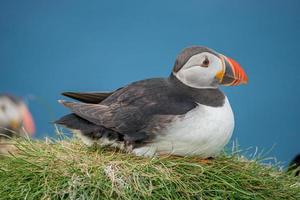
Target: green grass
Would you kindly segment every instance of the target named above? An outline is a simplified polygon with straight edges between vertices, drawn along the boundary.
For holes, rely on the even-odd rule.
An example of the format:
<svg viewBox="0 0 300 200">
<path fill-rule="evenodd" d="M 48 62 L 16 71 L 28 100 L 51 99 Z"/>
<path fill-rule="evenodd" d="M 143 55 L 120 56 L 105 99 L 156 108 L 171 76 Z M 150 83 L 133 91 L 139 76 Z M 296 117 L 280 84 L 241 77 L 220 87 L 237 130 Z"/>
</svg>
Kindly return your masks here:
<svg viewBox="0 0 300 200">
<path fill-rule="evenodd" d="M 14 155 L 3 158 L 0 162 L 0 199 L 285 199 L 300 199 L 300 188 L 297 178 L 284 172 L 279 172 L 275 166 L 263 166 L 256 160 L 247 160 L 237 154 L 223 155 L 204 164 L 198 158 L 184 157 L 186 158 L 168 156 L 157 158 L 142 158 L 120 152 L 110 149 L 88 148 L 76 140 L 67 139 L 58 141 L 39 141 L 19 140 L 15 141 L 19 152 Z"/>
</svg>

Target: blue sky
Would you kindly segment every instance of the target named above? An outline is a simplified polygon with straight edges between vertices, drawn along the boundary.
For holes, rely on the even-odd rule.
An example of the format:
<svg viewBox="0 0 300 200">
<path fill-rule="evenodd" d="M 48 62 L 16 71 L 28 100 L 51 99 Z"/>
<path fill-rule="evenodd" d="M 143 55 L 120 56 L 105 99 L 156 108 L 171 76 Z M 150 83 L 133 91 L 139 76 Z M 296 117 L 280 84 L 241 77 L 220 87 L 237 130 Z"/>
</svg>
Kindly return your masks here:
<svg viewBox="0 0 300 200">
<path fill-rule="evenodd" d="M 255 147 L 262 149 L 269 149 L 276 144 L 269 156 L 275 156 L 282 161 L 287 161 L 300 151 L 299 113 L 300 91 L 299 87 L 300 75 L 299 53 L 300 49 L 300 2 L 296 0 L 278 1 L 241 1 L 237 0 L 187 1 L 115 1 L 11 1 L 5 0 L 0 2 L 0 91 L 14 93 L 27 99 L 36 121 L 38 130 L 37 137 L 42 138 L 47 135 L 53 135 L 53 126 L 49 123 L 68 111 L 57 103 L 62 91 L 81 91 L 112 90 L 133 81 L 151 77 L 160 77 L 169 75 L 177 54 L 182 48 L 192 45 L 205 45 L 239 61 L 248 74 L 249 82 L 248 86 L 222 88 L 228 97 L 235 113 L 236 126 L 233 138 L 238 140 L 242 148 Z"/>
</svg>

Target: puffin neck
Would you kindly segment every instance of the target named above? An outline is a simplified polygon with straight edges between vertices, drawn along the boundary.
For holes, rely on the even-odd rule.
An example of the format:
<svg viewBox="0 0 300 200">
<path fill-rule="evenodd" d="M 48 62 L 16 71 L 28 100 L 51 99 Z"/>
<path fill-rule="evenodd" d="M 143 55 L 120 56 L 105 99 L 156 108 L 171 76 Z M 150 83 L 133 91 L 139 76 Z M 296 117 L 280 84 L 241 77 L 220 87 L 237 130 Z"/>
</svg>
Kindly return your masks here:
<svg viewBox="0 0 300 200">
<path fill-rule="evenodd" d="M 184 84 L 179 80 L 171 73 L 171 74 L 168 79 L 169 84 L 170 84 L 173 89 L 172 91 L 177 94 L 185 96 L 186 98 L 190 98 L 194 101 L 200 104 L 213 107 L 220 107 L 224 105 L 225 99 L 225 95 L 217 88 L 196 88 L 190 87 Z"/>
</svg>

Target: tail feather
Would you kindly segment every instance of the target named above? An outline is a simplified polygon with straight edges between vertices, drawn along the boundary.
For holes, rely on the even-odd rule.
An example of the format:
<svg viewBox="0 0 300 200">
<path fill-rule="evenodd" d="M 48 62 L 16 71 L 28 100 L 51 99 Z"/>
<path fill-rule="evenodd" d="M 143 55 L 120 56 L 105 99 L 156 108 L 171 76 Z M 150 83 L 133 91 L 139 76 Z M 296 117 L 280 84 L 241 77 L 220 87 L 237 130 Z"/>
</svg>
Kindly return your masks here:
<svg viewBox="0 0 300 200">
<path fill-rule="evenodd" d="M 86 103 L 90 103 L 97 104 L 99 103 L 105 99 L 113 93 L 111 92 L 77 92 L 65 92 L 61 94 L 63 95 L 70 98 Z"/>
<path fill-rule="evenodd" d="M 103 137 L 104 137 L 110 140 L 119 140 L 117 141 L 123 140 L 123 135 L 120 134 L 112 130 L 106 128 L 102 126 L 96 125 L 72 113 L 64 116 L 58 120 L 53 123 L 60 125 L 73 130 L 78 130 L 83 136 L 93 140 L 95 139 L 99 139 Z"/>
<path fill-rule="evenodd" d="M 72 113 L 64 116 L 58 120 L 53 123 L 58 124 L 66 127 L 71 129 L 82 130 L 90 129 L 92 127 L 97 127 L 94 124 L 80 117 L 75 114 Z"/>
</svg>

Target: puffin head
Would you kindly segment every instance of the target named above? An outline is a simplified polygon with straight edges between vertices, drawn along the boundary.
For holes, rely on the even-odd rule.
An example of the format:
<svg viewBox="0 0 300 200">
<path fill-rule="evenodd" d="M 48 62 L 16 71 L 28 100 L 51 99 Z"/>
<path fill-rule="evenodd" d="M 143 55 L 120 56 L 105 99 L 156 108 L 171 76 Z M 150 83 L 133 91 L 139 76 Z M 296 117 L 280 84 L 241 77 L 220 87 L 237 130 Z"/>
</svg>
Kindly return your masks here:
<svg viewBox="0 0 300 200">
<path fill-rule="evenodd" d="M 186 48 L 178 55 L 172 71 L 173 75 L 180 81 L 184 84 L 190 87 L 197 88 L 216 88 L 220 85 L 231 86 L 243 84 L 246 84 L 248 81 L 247 75 L 238 63 L 234 60 L 206 47 L 196 46 Z"/>
<path fill-rule="evenodd" d="M 1 133 L 1 128 L 6 128 L 16 132 L 21 135 L 22 128 L 23 126 L 25 130 L 29 135 L 33 135 L 35 131 L 35 125 L 32 116 L 24 102 L 22 101 L 18 98 L 14 96 L 5 94 L 0 94 L 0 131 Z"/>
</svg>

